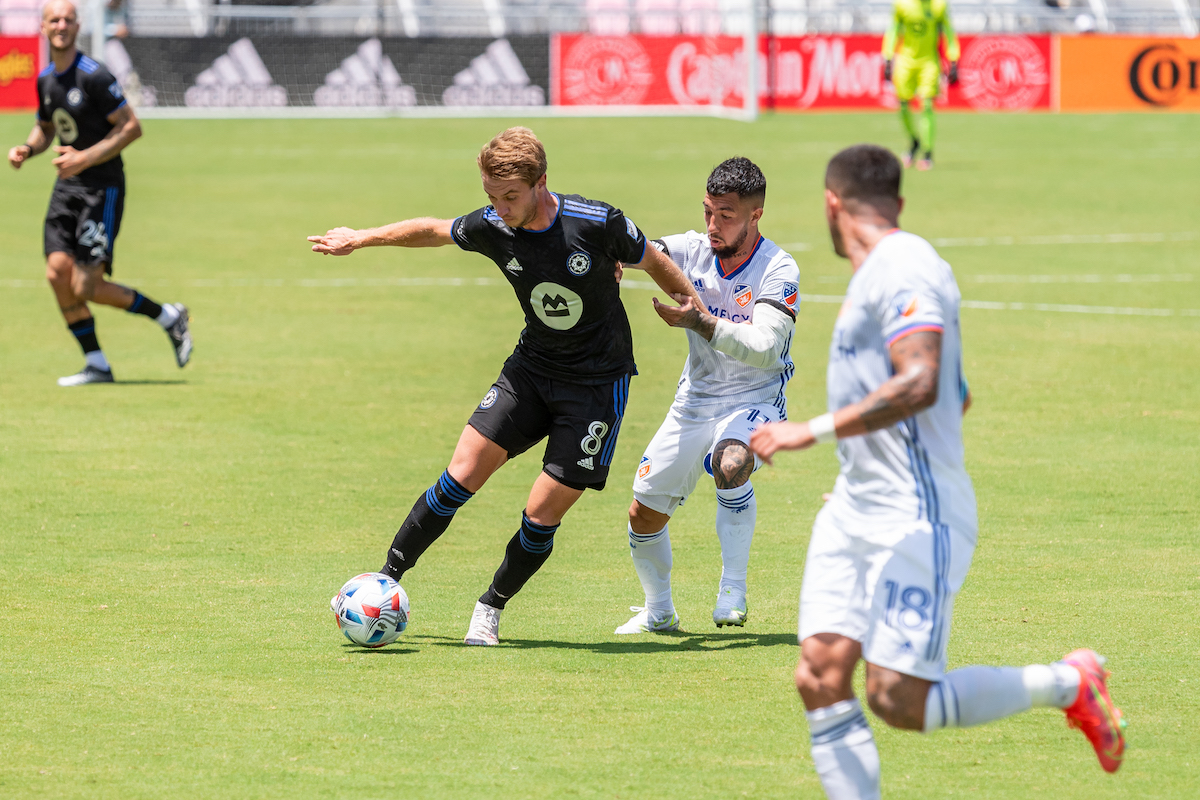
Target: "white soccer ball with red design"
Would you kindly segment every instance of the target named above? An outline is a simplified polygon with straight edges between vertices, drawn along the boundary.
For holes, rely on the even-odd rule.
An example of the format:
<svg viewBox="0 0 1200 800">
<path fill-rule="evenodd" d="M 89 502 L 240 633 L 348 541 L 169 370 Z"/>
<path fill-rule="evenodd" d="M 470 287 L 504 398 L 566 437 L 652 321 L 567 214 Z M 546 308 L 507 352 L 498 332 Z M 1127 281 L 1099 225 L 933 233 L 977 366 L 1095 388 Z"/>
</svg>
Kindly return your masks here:
<svg viewBox="0 0 1200 800">
<path fill-rule="evenodd" d="M 349 580 L 342 588 L 331 604 L 339 629 L 352 643 L 369 648 L 378 648 L 394 642 L 406 628 L 410 612 L 409 598 L 401 586 L 389 576 L 379 573 L 363 573 Z"/>
</svg>

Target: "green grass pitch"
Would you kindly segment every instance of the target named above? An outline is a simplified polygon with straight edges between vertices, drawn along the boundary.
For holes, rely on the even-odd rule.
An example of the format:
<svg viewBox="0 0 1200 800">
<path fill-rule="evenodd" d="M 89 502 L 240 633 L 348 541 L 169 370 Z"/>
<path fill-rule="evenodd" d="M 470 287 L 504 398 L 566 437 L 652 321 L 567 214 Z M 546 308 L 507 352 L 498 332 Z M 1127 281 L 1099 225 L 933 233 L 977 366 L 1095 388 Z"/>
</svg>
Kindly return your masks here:
<svg viewBox="0 0 1200 800">
<path fill-rule="evenodd" d="M 586 494 L 560 529 L 555 555 L 504 615 L 501 648 L 463 648 L 465 624 L 517 523 L 541 456 L 531 452 L 500 471 L 406 580 L 414 621 L 397 644 L 373 653 L 349 646 L 336 630 L 327 602 L 347 577 L 375 568 L 414 498 L 441 473 L 463 424 L 518 338 L 520 309 L 488 261 L 459 251 L 367 251 L 339 260 L 309 254 L 305 235 L 423 215 L 453 216 L 483 205 L 473 154 L 505 121 L 151 121 L 127 155 L 129 191 L 115 274 L 156 299 L 189 304 L 197 343 L 193 365 L 177 371 L 165 336 L 146 319 L 100 308 L 97 331 L 122 384 L 64 391 L 53 382 L 82 363 L 42 278 L 41 222 L 53 178 L 46 156 L 0 182 L 0 782 L 2 798 L 820 798 L 794 687 L 796 599 L 812 520 L 837 471 L 832 447 L 784 457 L 757 475 L 760 520 L 751 563 L 750 624 L 718 633 L 709 620 L 719 569 L 712 486 L 703 486 L 673 522 L 676 597 L 686 633 L 630 640 L 612 634 L 642 596 L 628 557 L 624 517 L 633 469 L 669 403 L 687 345 L 655 317 L 645 288 L 625 290 L 639 365 L 607 492 Z M 1039 710 L 989 726 L 922 736 L 875 726 L 888 798 L 1194 798 L 1200 789 L 1200 628 L 1200 368 L 1200 116 L 941 116 L 937 169 L 905 176 L 905 227 L 943 245 L 968 300 L 1003 304 L 963 310 L 967 372 L 977 400 L 966 422 L 968 464 L 978 491 L 982 534 L 972 570 L 956 605 L 950 664 L 1047 662 L 1085 644 L 1111 657 L 1113 694 L 1130 719 L 1126 764 L 1116 777 L 1102 773 L 1088 744 L 1053 711 Z M 653 236 L 703 226 L 700 201 L 709 168 L 734 153 L 758 160 L 771 182 L 763 232 L 797 254 L 804 295 L 840 295 L 850 269 L 830 251 L 821 208 L 822 167 L 835 150 L 860 140 L 903 145 L 892 115 L 770 116 L 753 125 L 711 120 L 533 120 L 550 153 L 550 187 L 613 202 Z M 789 407 L 798 419 L 824 410 L 824 369 L 836 303 L 805 302 L 799 315 Z M 0 116 L 3 148 L 23 140 L 32 115 Z M 1171 315 L 1076 313 L 1059 306 L 1163 309 Z"/>
</svg>

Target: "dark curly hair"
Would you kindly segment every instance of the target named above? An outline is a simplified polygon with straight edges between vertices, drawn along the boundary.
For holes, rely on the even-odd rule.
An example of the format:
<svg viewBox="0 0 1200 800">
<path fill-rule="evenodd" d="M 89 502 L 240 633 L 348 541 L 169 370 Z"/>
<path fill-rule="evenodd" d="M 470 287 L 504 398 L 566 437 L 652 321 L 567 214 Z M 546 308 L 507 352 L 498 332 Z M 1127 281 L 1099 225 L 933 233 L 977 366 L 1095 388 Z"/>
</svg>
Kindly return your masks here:
<svg viewBox="0 0 1200 800">
<path fill-rule="evenodd" d="M 766 179 L 758 166 L 745 157 L 733 157 L 719 164 L 711 173 L 707 181 L 707 193 L 715 196 L 736 193 L 740 199 L 750 199 L 761 206 L 765 202 L 766 188 Z"/>
</svg>

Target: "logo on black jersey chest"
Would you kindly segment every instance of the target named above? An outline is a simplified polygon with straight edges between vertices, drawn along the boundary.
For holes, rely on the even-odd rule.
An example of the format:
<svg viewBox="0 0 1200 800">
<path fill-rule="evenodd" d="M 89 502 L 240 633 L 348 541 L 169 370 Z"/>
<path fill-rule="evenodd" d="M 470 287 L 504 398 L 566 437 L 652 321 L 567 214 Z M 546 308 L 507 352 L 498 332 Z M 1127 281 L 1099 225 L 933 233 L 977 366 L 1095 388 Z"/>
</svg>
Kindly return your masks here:
<svg viewBox="0 0 1200 800">
<path fill-rule="evenodd" d="M 569 271 L 576 276 L 583 276 L 590 270 L 591 264 L 591 258 L 586 252 L 580 251 L 576 251 L 571 253 L 567 260 L 567 266 Z"/>
<path fill-rule="evenodd" d="M 77 107 L 82 104 L 84 97 L 82 90 L 77 87 L 73 87 L 66 93 L 66 101 L 70 106 Z"/>
</svg>

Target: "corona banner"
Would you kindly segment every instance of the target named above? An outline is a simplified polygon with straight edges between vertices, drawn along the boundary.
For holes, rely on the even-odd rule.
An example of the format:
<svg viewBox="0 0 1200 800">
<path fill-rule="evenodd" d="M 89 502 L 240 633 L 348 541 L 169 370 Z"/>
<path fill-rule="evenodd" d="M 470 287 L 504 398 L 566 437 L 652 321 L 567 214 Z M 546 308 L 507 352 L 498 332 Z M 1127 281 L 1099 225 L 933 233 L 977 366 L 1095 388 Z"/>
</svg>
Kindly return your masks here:
<svg viewBox="0 0 1200 800">
<path fill-rule="evenodd" d="M 41 42 L 39 36 L 6 37 L 0 35 L 0 109 L 35 109 L 37 105 L 37 95 L 36 80 L 41 67 Z"/>
<path fill-rule="evenodd" d="M 1061 109 L 1065 111 L 1105 111 L 1200 110 L 1200 40 L 1114 36 L 1100 37 L 1063 37 L 1058 42 L 1061 62 L 1059 88 Z"/>
</svg>

